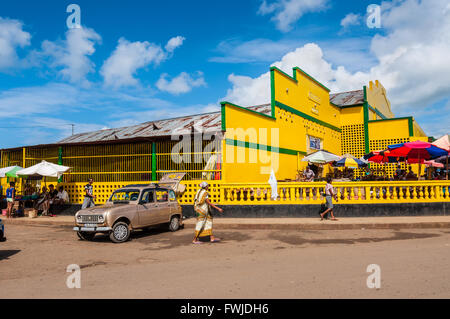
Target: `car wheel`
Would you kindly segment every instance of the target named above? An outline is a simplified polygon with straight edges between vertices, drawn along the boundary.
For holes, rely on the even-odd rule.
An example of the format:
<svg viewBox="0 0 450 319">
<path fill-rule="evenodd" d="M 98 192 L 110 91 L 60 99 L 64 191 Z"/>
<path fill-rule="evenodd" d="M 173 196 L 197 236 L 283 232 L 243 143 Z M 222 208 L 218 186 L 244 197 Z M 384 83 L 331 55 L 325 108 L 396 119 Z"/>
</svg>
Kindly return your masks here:
<svg viewBox="0 0 450 319">
<path fill-rule="evenodd" d="M 92 241 L 93 240 L 95 236 L 95 232 L 82 232 L 78 231 L 77 233 L 78 237 L 82 240 Z"/>
<path fill-rule="evenodd" d="M 178 216 L 173 216 L 170 221 L 169 226 L 169 230 L 173 232 L 178 230 L 180 227 L 180 220 Z"/>
<path fill-rule="evenodd" d="M 130 230 L 128 224 L 124 222 L 117 222 L 113 227 L 110 236 L 111 241 L 115 243 L 120 243 L 124 242 L 128 240 L 130 235 Z"/>
</svg>

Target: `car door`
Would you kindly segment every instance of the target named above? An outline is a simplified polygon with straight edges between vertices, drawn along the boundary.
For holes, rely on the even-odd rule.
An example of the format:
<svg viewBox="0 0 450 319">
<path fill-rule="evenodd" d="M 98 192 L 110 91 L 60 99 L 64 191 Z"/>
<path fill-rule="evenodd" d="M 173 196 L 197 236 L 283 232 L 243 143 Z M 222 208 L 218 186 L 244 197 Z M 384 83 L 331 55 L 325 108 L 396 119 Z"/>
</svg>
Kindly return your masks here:
<svg viewBox="0 0 450 319">
<path fill-rule="evenodd" d="M 139 223 L 141 227 L 149 226 L 157 223 L 157 206 L 155 202 L 155 189 L 146 189 L 142 191 L 141 198 L 138 205 L 138 213 Z"/>
<path fill-rule="evenodd" d="M 155 194 L 156 202 L 155 204 L 156 208 L 157 222 L 160 223 L 166 223 L 170 221 L 170 215 L 169 194 L 169 190 L 165 189 L 156 189 L 156 193 Z"/>
</svg>

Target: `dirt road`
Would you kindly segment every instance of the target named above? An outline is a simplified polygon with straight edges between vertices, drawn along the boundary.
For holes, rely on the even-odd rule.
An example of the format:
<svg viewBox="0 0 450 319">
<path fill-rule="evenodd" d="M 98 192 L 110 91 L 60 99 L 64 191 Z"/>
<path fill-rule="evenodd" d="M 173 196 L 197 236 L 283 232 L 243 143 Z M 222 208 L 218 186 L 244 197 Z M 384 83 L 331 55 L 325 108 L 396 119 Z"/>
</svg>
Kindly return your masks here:
<svg viewBox="0 0 450 319">
<path fill-rule="evenodd" d="M 221 243 L 197 245 L 191 245 L 192 230 L 187 229 L 172 233 L 157 229 L 133 234 L 131 241 L 123 244 L 113 244 L 105 237 L 98 236 L 94 242 L 80 241 L 72 231 L 58 227 L 7 225 L 8 240 L 0 244 L 0 298 L 251 298 L 450 298 L 450 229 L 394 230 L 369 230 L 303 231 L 257 230 L 246 231 L 230 230 L 217 230 L 215 235 L 223 239 Z M 381 270 L 381 289 L 371 289 L 367 288 L 367 267 L 371 264 L 378 264 Z M 81 269 L 81 288 L 67 289 L 66 280 L 70 273 L 66 272 L 68 264 L 78 264 Z"/>
</svg>

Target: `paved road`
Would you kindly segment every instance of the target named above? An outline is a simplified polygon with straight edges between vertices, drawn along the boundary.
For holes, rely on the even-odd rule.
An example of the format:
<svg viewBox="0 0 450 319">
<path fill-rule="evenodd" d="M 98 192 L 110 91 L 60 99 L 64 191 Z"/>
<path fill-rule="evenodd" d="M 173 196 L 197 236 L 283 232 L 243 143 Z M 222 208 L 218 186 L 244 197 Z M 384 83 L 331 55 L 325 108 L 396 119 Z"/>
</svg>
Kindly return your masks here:
<svg viewBox="0 0 450 319">
<path fill-rule="evenodd" d="M 222 243 L 197 245 L 190 244 L 193 230 L 187 229 L 172 233 L 157 229 L 135 233 L 129 242 L 122 244 L 111 244 L 106 237 L 98 236 L 94 242 L 80 241 L 73 232 L 63 228 L 44 226 L 7 225 L 8 242 L 0 243 L 0 298 L 240 298 L 450 298 L 450 229 L 386 230 L 342 230 L 302 231 L 260 230 L 217 230 L 215 234 L 223 239 Z M 66 288 L 66 267 L 70 264 L 78 264 L 81 268 L 81 289 Z M 369 264 L 378 264 L 381 268 L 381 289 L 368 289 L 366 283 L 368 274 L 365 270 Z"/>
</svg>

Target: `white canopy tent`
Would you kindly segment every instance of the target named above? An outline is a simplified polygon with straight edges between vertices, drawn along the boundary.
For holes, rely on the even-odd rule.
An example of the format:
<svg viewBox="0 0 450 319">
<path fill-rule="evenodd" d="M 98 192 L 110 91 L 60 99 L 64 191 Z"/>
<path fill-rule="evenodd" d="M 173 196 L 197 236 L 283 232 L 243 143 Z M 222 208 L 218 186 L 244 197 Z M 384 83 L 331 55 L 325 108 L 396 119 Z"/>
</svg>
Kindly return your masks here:
<svg viewBox="0 0 450 319">
<path fill-rule="evenodd" d="M 307 156 L 302 159 L 301 161 L 305 161 L 316 164 L 324 164 L 339 160 L 342 158 L 339 156 L 324 150 L 320 150 Z"/>
<path fill-rule="evenodd" d="M 71 168 L 69 167 L 55 164 L 44 161 L 27 168 L 25 168 L 16 172 L 17 175 L 32 176 L 55 177 L 59 178 L 66 172 Z"/>
</svg>

